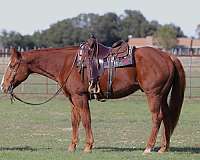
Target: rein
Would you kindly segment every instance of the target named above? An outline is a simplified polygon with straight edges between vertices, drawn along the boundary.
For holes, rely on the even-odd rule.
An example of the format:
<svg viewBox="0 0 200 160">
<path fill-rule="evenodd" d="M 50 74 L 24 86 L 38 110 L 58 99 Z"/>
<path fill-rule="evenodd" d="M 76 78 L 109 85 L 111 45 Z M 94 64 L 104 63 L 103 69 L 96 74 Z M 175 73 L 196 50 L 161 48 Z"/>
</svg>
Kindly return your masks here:
<svg viewBox="0 0 200 160">
<path fill-rule="evenodd" d="M 67 76 L 65 80 L 61 86 L 56 92 L 53 96 L 43 102 L 37 103 L 33 103 L 22 100 L 22 99 L 15 95 L 15 93 L 13 93 L 13 87 L 11 87 L 11 90 L 9 94 L 10 94 L 11 103 L 14 103 L 12 102 L 16 100 L 15 99 L 23 103 L 30 105 L 41 105 L 46 103 L 50 101 L 60 93 L 65 85 L 66 85 L 66 83 L 75 65 L 77 58 L 78 54 L 77 53 L 74 59 L 73 63 Z M 17 71 L 16 69 L 15 73 L 16 75 L 16 71 Z M 13 86 L 12 83 L 11 86 Z M 18 67 L 19 69 L 19 64 Z"/>
</svg>

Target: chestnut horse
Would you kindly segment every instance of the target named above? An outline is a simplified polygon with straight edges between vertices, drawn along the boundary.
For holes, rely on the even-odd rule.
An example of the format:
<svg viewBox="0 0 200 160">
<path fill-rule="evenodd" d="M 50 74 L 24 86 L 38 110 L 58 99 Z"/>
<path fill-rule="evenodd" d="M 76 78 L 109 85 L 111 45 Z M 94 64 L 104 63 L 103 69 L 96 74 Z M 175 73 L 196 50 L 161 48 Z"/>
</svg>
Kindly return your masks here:
<svg viewBox="0 0 200 160">
<path fill-rule="evenodd" d="M 127 96 L 139 89 L 143 90 L 147 97 L 149 108 L 152 115 L 152 129 L 144 153 L 150 153 L 154 147 L 161 122 L 163 122 L 163 128 L 161 144 L 159 152 L 161 153 L 169 150 L 170 138 L 178 121 L 182 106 L 184 97 L 185 83 L 185 74 L 182 66 L 180 62 L 176 57 L 157 49 L 149 47 L 143 47 L 135 49 L 135 61 L 136 67 L 132 66 L 121 68 L 116 68 L 115 75 L 112 85 L 113 95 L 111 98 L 119 98 Z M 78 45 L 73 47 L 59 48 L 54 48 L 38 50 L 21 53 L 13 49 L 12 52 L 9 64 L 1 82 L 1 88 L 4 93 L 12 93 L 14 88 L 18 86 L 22 82 L 27 79 L 30 74 L 35 73 L 45 76 L 57 82 L 61 86 L 63 86 L 63 90 L 65 94 L 70 99 L 71 107 L 72 136 L 68 151 L 75 151 L 78 141 L 78 127 L 81 120 L 86 133 L 86 142 L 84 150 L 86 152 L 91 152 L 94 141 L 91 126 L 91 118 L 88 100 L 89 100 L 87 77 L 82 80 L 78 69 L 74 63 L 79 49 Z M 100 79 L 100 85 L 102 92 L 107 92 L 107 84 L 108 74 L 106 69 Z M 168 104 L 168 97 L 171 90 L 171 92 Z M 135 75 L 138 83 L 135 83 L 135 79 Z"/>
</svg>

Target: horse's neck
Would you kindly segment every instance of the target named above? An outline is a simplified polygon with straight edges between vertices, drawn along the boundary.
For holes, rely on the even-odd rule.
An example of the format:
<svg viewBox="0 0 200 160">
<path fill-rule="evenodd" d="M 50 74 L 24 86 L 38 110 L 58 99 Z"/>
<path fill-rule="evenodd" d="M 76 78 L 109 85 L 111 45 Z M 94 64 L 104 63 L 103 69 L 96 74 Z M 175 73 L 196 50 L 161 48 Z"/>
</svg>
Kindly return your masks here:
<svg viewBox="0 0 200 160">
<path fill-rule="evenodd" d="M 59 74 L 63 67 L 65 58 L 66 55 L 60 54 L 54 54 L 48 53 L 50 54 L 39 52 L 37 53 L 27 54 L 26 58 L 27 56 L 28 58 L 30 63 L 29 64 L 29 69 L 31 73 L 36 73 L 47 77 L 53 80 L 58 81 Z"/>
</svg>

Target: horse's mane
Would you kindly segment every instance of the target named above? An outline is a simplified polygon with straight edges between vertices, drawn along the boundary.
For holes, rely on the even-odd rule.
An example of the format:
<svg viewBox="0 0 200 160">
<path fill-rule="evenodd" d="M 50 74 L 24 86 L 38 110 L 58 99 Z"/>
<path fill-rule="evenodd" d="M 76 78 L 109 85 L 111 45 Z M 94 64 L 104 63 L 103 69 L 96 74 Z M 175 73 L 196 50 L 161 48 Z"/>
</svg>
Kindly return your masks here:
<svg viewBox="0 0 200 160">
<path fill-rule="evenodd" d="M 49 48 L 35 49 L 27 51 L 24 51 L 23 54 L 30 53 L 34 53 L 45 52 L 49 52 L 47 53 L 53 52 L 65 50 L 70 51 L 76 50 L 80 47 L 78 46 L 65 46 L 67 47 L 57 48 Z"/>
</svg>

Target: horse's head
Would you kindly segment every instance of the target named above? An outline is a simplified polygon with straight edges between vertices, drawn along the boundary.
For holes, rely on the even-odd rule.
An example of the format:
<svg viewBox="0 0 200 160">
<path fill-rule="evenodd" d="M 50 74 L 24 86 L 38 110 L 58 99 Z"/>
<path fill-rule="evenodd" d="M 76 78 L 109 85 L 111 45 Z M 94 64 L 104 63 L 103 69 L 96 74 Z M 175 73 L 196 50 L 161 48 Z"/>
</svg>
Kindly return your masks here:
<svg viewBox="0 0 200 160">
<path fill-rule="evenodd" d="M 14 49 L 12 49 L 11 53 L 11 57 L 6 70 L 2 79 L 1 86 L 1 90 L 5 93 L 13 94 L 12 93 L 14 88 L 16 87 L 28 77 L 29 73 L 28 65 L 25 60 L 22 59 L 22 56 L 20 52 L 18 52 Z"/>
</svg>

